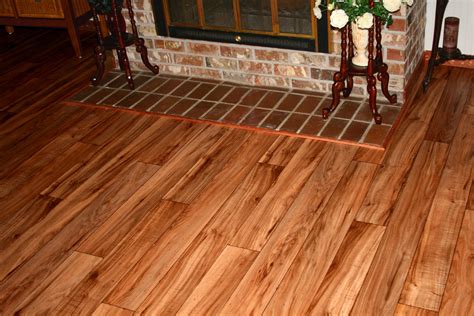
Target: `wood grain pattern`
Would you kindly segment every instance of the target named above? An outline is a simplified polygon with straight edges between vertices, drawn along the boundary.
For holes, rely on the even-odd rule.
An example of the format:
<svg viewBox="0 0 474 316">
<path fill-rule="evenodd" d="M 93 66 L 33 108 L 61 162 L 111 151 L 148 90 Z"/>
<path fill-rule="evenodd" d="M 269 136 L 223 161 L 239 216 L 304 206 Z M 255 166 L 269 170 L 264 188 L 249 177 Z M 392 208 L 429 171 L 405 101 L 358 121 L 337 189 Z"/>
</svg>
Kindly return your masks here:
<svg viewBox="0 0 474 316">
<path fill-rule="evenodd" d="M 386 225 L 393 211 L 395 205 L 398 200 L 400 192 L 405 182 L 411 167 L 410 165 L 394 166 L 384 165 L 380 166 L 369 191 L 357 215 L 356 220 L 363 222 L 371 223 L 379 225 Z"/>
<path fill-rule="evenodd" d="M 201 314 L 212 315 L 220 311 L 238 284 L 234 281 L 241 279 L 245 274 L 257 255 L 257 252 L 245 249 L 228 246 L 217 259 L 216 261 L 180 309 L 177 314 L 180 315 Z"/>
<path fill-rule="evenodd" d="M 94 311 L 93 316 L 131 316 L 134 314 L 133 311 L 126 310 L 118 307 L 112 306 L 108 304 L 100 304 L 98 308 Z"/>
<path fill-rule="evenodd" d="M 139 307 L 154 287 L 182 254 L 193 240 L 205 226 L 232 193 L 244 179 L 263 154 L 277 138 L 255 133 L 241 149 L 238 155 L 229 160 L 222 170 L 190 206 L 181 218 L 177 219 L 175 224 L 166 232 L 149 252 L 144 256 L 140 262 L 120 283 L 108 297 L 107 302 L 113 305 L 135 310 Z M 217 190 L 220 194 L 216 195 Z"/>
<path fill-rule="evenodd" d="M 277 140 L 262 157 L 259 162 L 264 163 L 281 166 L 286 166 L 303 143 L 303 139 L 299 138 L 293 138 L 285 136 L 280 136 Z"/>
<path fill-rule="evenodd" d="M 73 252 L 70 257 L 63 262 L 44 283 L 49 285 L 37 295 L 30 294 L 35 298 L 30 302 L 28 302 L 27 306 L 17 311 L 21 314 L 53 314 L 58 303 L 69 294 L 72 289 L 103 259 L 101 258 L 76 252 Z"/>
<path fill-rule="evenodd" d="M 156 207 L 166 193 L 185 173 L 199 158 L 199 156 L 212 149 L 215 142 L 222 137 L 224 130 L 217 127 L 211 127 L 202 133 L 197 135 L 193 145 L 187 146 L 174 157 L 167 165 L 163 167 L 140 188 L 135 195 L 119 208 L 108 221 L 98 228 L 79 248 L 81 251 L 99 256 L 105 256 L 121 238 L 127 234 L 143 217 L 150 210 Z M 177 168 L 177 166 L 182 166 L 185 168 Z"/>
<path fill-rule="evenodd" d="M 315 222 L 326 205 L 332 193 L 348 167 L 356 149 L 352 147 L 328 145 L 326 149 L 326 153 L 321 160 L 287 213 L 275 230 L 271 237 L 225 306 L 221 313 L 236 314 L 262 313 L 267 303 L 271 299 L 294 259 L 303 245 Z"/>
<path fill-rule="evenodd" d="M 74 58 L 65 30 L 17 28 L 13 37 L 0 32 L 0 166 L 0 313 L 73 315 L 190 314 L 247 314 L 302 315 L 329 311 L 357 315 L 434 315 L 439 313 L 401 303 L 405 298 L 416 304 L 441 300 L 441 315 L 472 315 L 472 271 L 473 175 L 472 171 L 473 93 L 468 90 L 462 114 L 444 101 L 455 101 L 467 91 L 459 91 L 474 82 L 473 72 L 441 66 L 435 74 L 429 95 L 414 89 L 403 118 L 385 154 L 338 144 L 327 144 L 252 131 L 237 150 L 239 130 L 180 121 L 147 114 L 66 105 L 60 102 L 87 84 L 95 66 L 92 56 L 96 41 L 93 33 L 81 33 L 86 52 L 82 61 Z M 262 240 L 258 252 L 229 245 L 251 218 L 258 218 L 257 239 Z M 188 205 L 162 199 L 175 186 L 173 197 L 184 202 L 186 191 L 194 195 Z M 428 129 L 447 143 L 423 142 Z M 455 111 L 455 118 L 440 118 L 441 111 Z M 306 155 L 308 160 L 299 165 L 294 161 Z M 303 148 L 314 150 L 314 155 L 300 153 Z M 384 225 L 356 222 L 356 218 Z M 273 205 L 273 201 L 284 201 L 287 205 Z M 178 188 L 176 184 L 186 175 L 185 180 Z M 207 156 L 210 164 L 201 164 Z M 97 258 L 81 250 L 104 257 Z"/>
<path fill-rule="evenodd" d="M 65 314 L 90 314 L 95 311 L 126 273 L 131 270 L 170 226 L 186 209 L 187 205 L 182 204 L 169 201 L 161 201 L 154 209 L 150 210 L 144 218 L 140 221 L 135 230 L 128 232 L 117 246 L 69 295 L 69 296 L 58 305 L 58 313 Z"/>
<path fill-rule="evenodd" d="M 71 200 L 67 199 L 62 202 L 49 213 L 44 220 L 38 223 L 17 239 L 2 253 L 11 253 L 8 257 L 2 257 L 2 273 L 8 274 L 7 282 L 0 284 L 0 305 L 7 305 L 14 309 L 27 293 L 23 291 L 25 285 L 33 286 L 37 285 L 43 280 L 65 259 L 63 255 L 72 252 L 79 242 L 89 231 L 93 226 L 101 223 L 137 190 L 152 174 L 156 172 L 157 166 L 145 165 L 141 163 L 135 163 L 123 170 L 113 182 L 92 193 L 87 186 L 77 191 L 76 195 L 71 195 Z M 34 256 L 30 260 L 20 266 L 33 252 Z M 93 177 L 90 183 L 95 184 Z M 58 216 L 63 220 L 57 220 Z M 65 216 L 66 211 L 69 217 Z"/>
<path fill-rule="evenodd" d="M 398 304 L 394 314 L 396 316 L 436 316 L 439 314 L 436 312 L 415 307 L 402 304 Z"/>
<path fill-rule="evenodd" d="M 212 179 L 222 170 L 229 158 L 235 155 L 242 145 L 249 137 L 251 133 L 241 130 L 232 131 L 228 130 L 226 135 L 217 141 L 210 150 L 203 155 L 179 180 L 165 195 L 163 199 L 171 200 L 182 203 L 189 204 L 201 193 Z"/>
<path fill-rule="evenodd" d="M 474 163 L 474 121 L 466 115 L 461 121 L 457 133 L 454 138 L 438 189 L 419 245 L 399 301 L 404 304 L 434 311 L 438 311 L 439 309 L 461 225 L 470 189 L 472 167 Z"/>
<path fill-rule="evenodd" d="M 240 247 L 259 251 L 267 241 L 270 235 L 278 224 L 295 199 L 297 194 L 318 165 L 319 162 L 327 152 L 327 148 L 324 148 L 324 144 L 310 141 L 305 141 L 288 165 L 281 174 L 276 184 L 271 189 L 269 193 L 263 197 L 257 207 L 248 218 L 231 242 L 232 245 Z"/>
<path fill-rule="evenodd" d="M 441 93 L 421 94 L 417 95 L 414 102 L 416 106 L 411 105 L 406 116 L 395 133 L 388 149 L 386 150 L 384 162 L 376 176 L 372 186 L 357 217 L 357 221 L 372 223 L 381 225 L 385 225 L 390 217 L 410 169 L 422 143 L 425 134 L 428 128 L 428 124 L 434 112 L 440 101 L 443 92 L 446 86 L 446 80 L 438 80 L 432 82 L 434 88 Z"/>
<path fill-rule="evenodd" d="M 381 226 L 358 222 L 354 222 L 347 233 L 342 244 L 313 300 L 313 304 L 310 308 L 313 315 L 348 315 L 355 301 L 384 232 L 385 228 Z"/>
<path fill-rule="evenodd" d="M 466 210 L 453 261 L 441 306 L 439 315 L 472 315 L 474 312 L 474 272 L 472 267 L 474 266 L 474 236 L 474 212 Z"/>
<path fill-rule="evenodd" d="M 355 304 L 352 313 L 357 314 L 371 313 L 376 314 L 393 314 L 403 287 L 403 283 L 410 267 L 410 263 L 414 254 L 431 206 L 441 175 L 442 170 L 447 156 L 447 145 L 440 143 L 424 142 L 401 194 L 399 202 L 396 206 L 378 250 Z"/>
<path fill-rule="evenodd" d="M 163 279 L 156 286 L 137 310 L 137 312 L 148 314 L 175 314 L 211 267 L 214 262 L 258 204 L 261 199 L 274 184 L 281 171 L 281 167 L 258 163 L 249 174 L 224 204 L 216 215 L 193 241 L 186 251 L 173 266 Z"/>
<path fill-rule="evenodd" d="M 308 297 L 307 293 L 316 292 L 320 286 L 327 272 L 351 225 L 370 184 L 370 180 L 374 175 L 377 165 L 364 163 L 353 162 L 345 173 L 326 205 L 322 203 L 319 212 L 312 221 L 314 225 L 312 229 L 277 290 L 266 310 L 266 314 L 306 314 L 311 307 L 313 296 Z M 304 301 L 301 297 L 307 297 Z"/>
<path fill-rule="evenodd" d="M 461 117 L 466 105 L 470 100 L 470 91 L 472 87 L 471 83 L 474 76 L 470 70 L 466 69 L 462 69 L 461 71 L 450 73 L 445 91 L 435 112 L 425 137 L 425 139 L 433 141 L 450 143 L 455 135 Z M 456 91 L 456 93 L 451 93 L 452 89 Z"/>
<path fill-rule="evenodd" d="M 382 150 L 369 148 L 362 147 L 357 150 L 354 160 L 362 162 L 380 164 L 382 163 L 385 156 L 386 150 Z"/>
<path fill-rule="evenodd" d="M 12 243 L 30 228 L 43 219 L 61 202 L 61 200 L 45 196 L 39 195 L 30 200 L 30 201 L 27 205 L 13 214 L 10 215 L 8 219 L 2 220 L 0 226 L 0 250 L 4 250 Z"/>
</svg>

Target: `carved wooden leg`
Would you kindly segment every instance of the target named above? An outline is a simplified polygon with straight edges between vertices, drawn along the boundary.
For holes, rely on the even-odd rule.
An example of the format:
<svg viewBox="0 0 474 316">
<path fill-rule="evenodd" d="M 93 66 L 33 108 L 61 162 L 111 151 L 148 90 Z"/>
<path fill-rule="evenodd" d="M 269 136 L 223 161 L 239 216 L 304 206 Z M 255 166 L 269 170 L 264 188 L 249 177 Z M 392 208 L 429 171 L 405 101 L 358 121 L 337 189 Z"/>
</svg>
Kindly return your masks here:
<svg viewBox="0 0 474 316">
<path fill-rule="evenodd" d="M 350 76 L 347 77 L 346 84 L 347 82 L 346 86 L 343 91 L 343 96 L 346 97 L 350 96 L 351 93 L 353 88 L 353 76 L 348 75 Z"/>
<path fill-rule="evenodd" d="M 105 49 L 102 45 L 97 45 L 95 49 L 95 57 L 97 70 L 95 76 L 91 78 L 91 82 L 94 86 L 98 85 L 102 78 L 104 74 L 105 68 L 105 64 L 106 56 Z"/>
<path fill-rule="evenodd" d="M 134 87 L 134 83 L 132 73 L 131 71 L 129 62 L 128 57 L 124 48 L 117 48 L 117 52 L 120 62 L 121 65 L 123 65 L 123 69 L 125 72 L 126 77 L 128 84 L 128 85 L 133 91 Z"/>
<path fill-rule="evenodd" d="M 374 120 L 376 124 L 381 124 L 382 122 L 382 118 L 380 114 L 378 113 L 376 101 L 377 93 L 376 84 L 376 80 L 375 76 L 372 75 L 367 77 L 367 90 L 369 94 L 369 104 Z"/>
<path fill-rule="evenodd" d="M 379 72 L 377 77 L 381 84 L 382 91 L 384 95 L 387 99 L 392 104 L 397 102 L 397 96 L 398 95 L 394 94 L 391 95 L 388 88 L 389 82 L 390 77 L 388 73 L 388 67 L 385 63 L 380 66 L 380 72 Z"/>
<path fill-rule="evenodd" d="M 337 72 L 334 76 L 334 82 L 332 86 L 332 100 L 331 107 L 329 108 L 323 108 L 322 113 L 323 118 L 326 119 L 328 118 L 330 113 L 334 111 L 337 107 L 340 101 L 340 93 L 344 90 L 346 77 L 343 73 L 339 72 Z"/>
<path fill-rule="evenodd" d="M 435 28 L 433 37 L 432 50 L 430 58 L 427 72 L 423 81 L 423 88 L 424 92 L 426 92 L 432 76 L 432 74 L 438 54 L 438 49 L 442 23 L 446 7 L 449 1 L 450 0 L 437 0 L 436 9 L 436 13 Z"/>
<path fill-rule="evenodd" d="M 159 74 L 159 67 L 156 65 L 152 65 L 149 60 L 146 46 L 144 45 L 144 41 L 142 38 L 138 38 L 135 42 L 137 52 L 140 53 L 140 54 L 142 61 L 147 68 L 155 74 Z"/>
</svg>

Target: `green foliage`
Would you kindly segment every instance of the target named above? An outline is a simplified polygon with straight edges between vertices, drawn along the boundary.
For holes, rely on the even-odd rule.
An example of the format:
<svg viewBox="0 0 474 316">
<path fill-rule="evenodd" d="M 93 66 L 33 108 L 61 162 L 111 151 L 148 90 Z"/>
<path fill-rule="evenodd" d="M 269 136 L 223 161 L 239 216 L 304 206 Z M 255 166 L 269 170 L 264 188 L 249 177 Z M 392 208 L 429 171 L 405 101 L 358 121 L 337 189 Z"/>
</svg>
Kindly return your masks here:
<svg viewBox="0 0 474 316">
<path fill-rule="evenodd" d="M 369 4 L 369 0 L 356 0 L 355 6 L 352 0 L 327 0 L 328 6 L 331 2 L 334 6 L 334 9 L 341 9 L 345 11 L 349 18 L 350 22 L 354 22 L 357 18 L 368 12 L 375 16 L 379 17 L 383 24 L 387 26 L 391 25 L 393 22 L 391 13 L 387 10 L 385 8 L 382 1 L 376 1 L 372 9 Z"/>
<path fill-rule="evenodd" d="M 112 11 L 112 0 L 88 0 L 89 4 L 96 9 L 98 13 L 111 13 Z M 118 9 L 121 9 L 123 4 L 123 0 L 116 0 L 116 5 Z"/>
</svg>

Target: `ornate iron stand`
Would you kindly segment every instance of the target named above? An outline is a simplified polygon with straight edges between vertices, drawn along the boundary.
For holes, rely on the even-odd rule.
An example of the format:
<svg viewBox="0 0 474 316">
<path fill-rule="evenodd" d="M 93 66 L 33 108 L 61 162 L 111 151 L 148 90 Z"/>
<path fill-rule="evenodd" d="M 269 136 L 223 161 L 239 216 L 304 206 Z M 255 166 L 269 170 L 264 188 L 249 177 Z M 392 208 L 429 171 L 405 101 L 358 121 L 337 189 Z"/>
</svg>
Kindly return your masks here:
<svg viewBox="0 0 474 316">
<path fill-rule="evenodd" d="M 105 69 L 105 64 L 106 56 L 105 51 L 115 49 L 117 53 L 120 68 L 125 72 L 128 85 L 131 89 L 134 89 L 134 84 L 129 62 L 125 47 L 135 44 L 137 52 L 140 54 L 143 64 L 155 74 L 159 74 L 159 67 L 150 63 L 148 57 L 147 49 L 142 38 L 139 37 L 134 17 L 133 9 L 130 0 L 124 0 L 130 19 L 132 29 L 132 33 L 126 32 L 126 25 L 122 13 L 122 7 L 117 5 L 116 0 L 111 0 L 112 9 L 111 13 L 106 14 L 107 24 L 111 34 L 104 35 L 101 29 L 98 16 L 99 13 L 92 6 L 93 18 L 98 40 L 98 44 L 95 49 L 95 56 L 97 68 L 97 74 L 91 79 L 92 85 L 98 85 L 103 76 Z"/>
<path fill-rule="evenodd" d="M 362 67 L 354 65 L 351 61 L 354 56 L 354 52 L 352 36 L 352 31 L 349 22 L 341 31 L 341 62 L 340 71 L 335 73 L 332 88 L 332 103 L 330 108 L 324 108 L 322 111 L 323 118 L 327 119 L 330 113 L 334 111 L 340 102 L 340 93 L 342 92 L 344 97 L 350 96 L 353 86 L 353 76 L 365 76 L 367 79 L 367 90 L 369 94 L 369 106 L 376 124 L 382 124 L 382 118 L 377 109 L 376 99 L 377 95 L 376 80 L 375 74 L 377 74 L 377 78 L 381 83 L 382 91 L 384 95 L 390 103 L 397 103 L 397 95 L 389 93 L 388 85 L 389 81 L 388 66 L 383 62 L 382 43 L 381 45 L 382 37 L 381 33 L 382 29 L 382 21 L 376 16 L 374 24 L 368 31 L 369 36 L 368 45 L 368 67 Z M 374 34 L 376 42 L 376 52 L 374 57 Z M 371 0 L 369 5 L 374 6 L 374 0 Z"/>
</svg>

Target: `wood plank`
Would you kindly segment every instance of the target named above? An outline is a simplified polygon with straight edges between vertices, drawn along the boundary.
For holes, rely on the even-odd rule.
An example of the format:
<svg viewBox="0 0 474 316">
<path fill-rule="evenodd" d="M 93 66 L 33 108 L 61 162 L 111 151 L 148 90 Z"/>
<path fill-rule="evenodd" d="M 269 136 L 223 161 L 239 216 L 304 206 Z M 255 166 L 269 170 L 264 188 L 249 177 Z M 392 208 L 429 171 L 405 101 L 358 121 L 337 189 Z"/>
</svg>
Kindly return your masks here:
<svg viewBox="0 0 474 316">
<path fill-rule="evenodd" d="M 394 315 L 397 316 L 436 316 L 439 314 L 436 312 L 419 308 L 402 304 L 398 304 Z"/>
<path fill-rule="evenodd" d="M 0 159 L 2 162 L 2 168 L 0 171 L 0 177 L 4 177 L 10 172 L 17 167 L 24 161 L 29 158 L 52 140 L 58 135 L 85 118 L 89 114 L 84 110 L 67 108 L 59 109 L 55 114 L 50 117 L 41 117 L 40 122 L 35 122 L 36 124 L 32 126 L 24 133 L 13 131 L 12 135 L 7 135 L 2 138 L 0 149 Z"/>
<path fill-rule="evenodd" d="M 216 314 L 220 311 L 238 284 L 238 283 L 245 274 L 257 255 L 257 252 L 241 248 L 227 246 L 207 273 L 178 312 L 177 315 L 204 314 L 211 315 Z"/>
<path fill-rule="evenodd" d="M 274 141 L 276 137 L 263 134 L 253 134 L 241 149 L 238 154 L 230 159 L 227 164 L 202 193 L 190 206 L 183 215 L 160 239 L 155 245 L 140 261 L 121 281 L 108 298 L 107 303 L 133 310 L 137 309 L 166 273 L 184 252 L 193 240 L 205 226 L 254 167 L 258 160 Z"/>
<path fill-rule="evenodd" d="M 399 302 L 405 304 L 435 311 L 439 310 L 452 259 L 463 217 L 470 189 L 472 167 L 474 163 L 474 117 L 464 116 L 461 121 L 451 147 L 443 174 L 419 245 L 409 273 Z"/>
<path fill-rule="evenodd" d="M 326 274 L 351 225 L 370 184 L 370 180 L 374 175 L 377 165 L 357 162 L 352 162 L 346 172 L 338 174 L 336 179 L 342 178 L 339 183 L 335 182 L 323 200 L 324 202 L 317 206 L 317 211 L 313 214 L 313 218 L 307 219 L 313 225 L 311 231 L 307 231 L 307 237 L 302 244 L 302 248 L 294 257 L 286 274 L 280 283 L 265 311 L 266 314 L 306 314 L 311 304 L 313 296 L 308 296 L 308 293 L 316 293 Z M 319 182 L 319 185 L 313 188 L 305 199 L 312 199 L 315 192 L 323 185 Z M 327 181 L 327 176 L 323 175 L 318 181 Z M 318 197 L 314 199 L 316 203 L 322 198 Z M 291 229 L 299 229 L 298 225 Z M 269 247 L 267 251 L 273 251 Z M 282 234 L 279 239 L 286 235 Z"/>
<path fill-rule="evenodd" d="M 145 152 L 141 153 L 139 160 L 145 163 L 154 164 L 162 166 L 168 162 L 179 150 L 198 134 L 202 132 L 208 126 L 205 124 L 196 124 L 191 122 L 183 121 L 179 122 L 178 126 L 166 135 L 161 140 L 156 146 L 160 150 Z"/>
<path fill-rule="evenodd" d="M 405 118 L 397 129 L 387 150 L 386 150 L 384 162 L 376 176 L 372 186 L 357 217 L 358 221 L 366 222 L 385 226 L 393 211 L 395 204 L 404 185 L 409 171 L 422 143 L 430 121 L 436 108 L 440 102 L 441 97 L 446 87 L 446 79 L 437 79 L 432 82 L 431 91 L 438 91 L 440 93 L 418 94 L 408 110 Z"/>
<path fill-rule="evenodd" d="M 243 248 L 260 251 L 280 221 L 292 204 L 299 192 L 329 149 L 324 143 L 306 140 L 283 171 L 276 183 L 262 199 L 255 210 L 251 214 L 231 242 L 231 245 L 237 246 Z"/>
<path fill-rule="evenodd" d="M 17 193 L 19 187 L 24 186 L 25 183 L 30 181 L 38 172 L 48 167 L 51 169 L 51 164 L 57 164 L 57 157 L 68 151 L 75 143 L 82 138 L 86 131 L 96 125 L 101 123 L 109 117 L 110 113 L 103 115 L 99 112 L 92 112 L 82 120 L 56 137 L 37 152 L 32 155 L 17 167 L 11 170 L 0 179 L 0 197 L 5 198 L 13 192 Z M 94 146 L 86 146 L 90 148 L 94 148 Z"/>
<path fill-rule="evenodd" d="M 8 306 L 12 309 L 16 308 L 23 298 L 28 295 L 29 291 L 37 287 L 65 259 L 64 255 L 70 253 L 75 250 L 80 242 L 94 227 L 103 223 L 121 205 L 145 182 L 154 174 L 159 167 L 140 163 L 134 163 L 125 167 L 114 179 L 99 189 L 94 186 L 98 180 L 93 178 L 50 212 L 45 219 L 34 226 L 17 239 L 2 253 L 0 269 L 2 282 L 0 286 L 0 305 Z"/>
<path fill-rule="evenodd" d="M 281 167 L 259 163 L 246 177 L 213 218 L 193 241 L 189 247 L 160 282 L 155 287 L 138 309 L 137 312 L 148 314 L 176 314 L 182 305 L 214 263 L 216 259 L 222 252 L 241 226 L 252 212 L 266 193 L 275 183 L 281 171 Z"/>
<path fill-rule="evenodd" d="M 107 304 L 100 304 L 98 308 L 96 309 L 92 315 L 93 316 L 131 316 L 135 313 L 134 312 Z"/>
<path fill-rule="evenodd" d="M 124 154 L 117 156 L 121 153 L 143 133 L 154 123 L 156 122 L 156 118 L 152 118 L 140 116 L 122 116 L 117 117 L 113 124 L 109 125 L 110 129 L 103 133 L 112 133 L 119 136 L 114 138 L 111 142 L 102 147 L 99 153 L 85 163 L 79 165 L 72 168 L 48 187 L 42 193 L 58 198 L 65 198 L 72 194 L 77 188 L 86 182 L 92 177 L 96 177 L 97 187 L 107 182 L 119 172 L 128 161 L 128 156 Z"/>
<path fill-rule="evenodd" d="M 420 238 L 440 179 L 447 155 L 448 144 L 425 141 L 422 145 L 398 202 L 394 210 L 382 241 L 351 313 L 358 314 L 393 314 L 403 287 L 403 283 L 407 275 Z"/>
<path fill-rule="evenodd" d="M 446 87 L 447 79 L 435 79 L 430 85 L 430 91 L 439 91 L 439 93 L 435 93 L 419 94 L 407 111 L 406 117 L 397 129 L 386 152 L 384 164 L 392 166 L 411 165 L 422 143 L 430 122 L 437 107 L 441 106 L 440 101 L 445 92 L 450 94 Z"/>
<path fill-rule="evenodd" d="M 466 114 L 470 115 L 474 115 L 474 75 L 471 79 L 471 82 L 470 95 L 467 102 L 466 103 L 463 113 Z"/>
<path fill-rule="evenodd" d="M 363 147 L 360 148 L 359 147 L 354 158 L 354 160 L 358 161 L 363 162 L 378 164 L 382 164 L 383 161 L 385 156 L 386 150 L 375 149 Z"/>
<path fill-rule="evenodd" d="M 273 233 L 265 246 L 221 312 L 225 314 L 240 314 L 261 313 L 274 294 L 310 232 L 315 222 L 328 202 L 332 193 L 349 166 L 355 152 L 355 147 L 330 144 L 327 148 L 327 152 L 323 157 L 291 207 Z"/>
<path fill-rule="evenodd" d="M 474 315 L 474 272 L 473 268 L 474 264 L 474 243 L 472 242 L 474 239 L 474 212 L 470 211 L 466 211 L 463 221 L 448 280 L 442 302 L 439 315 Z"/>
<path fill-rule="evenodd" d="M 311 314 L 318 315 L 349 315 L 377 249 L 384 232 L 385 228 L 381 226 L 358 222 L 353 222 L 327 273 L 318 291 L 312 300 L 313 304 L 310 307 Z"/>
<path fill-rule="evenodd" d="M 378 170 L 368 193 L 355 219 L 358 221 L 380 225 L 387 225 L 389 219 L 398 200 L 401 191 L 406 181 L 411 165 L 393 166 L 381 165 Z"/>
<path fill-rule="evenodd" d="M 69 170 L 74 165 L 82 163 L 91 157 L 98 149 L 95 145 L 84 144 L 79 142 L 73 145 L 63 153 L 58 156 L 47 165 L 34 174 L 30 178 L 23 180 L 29 185 L 20 185 L 16 190 L 9 192 L 8 187 L 5 191 L 6 195 L 0 199 L 0 209 L 4 210 L 0 213 L 0 221 L 3 223 L 11 223 L 10 219 L 14 217 L 17 210 L 21 209 L 27 205 L 30 201 L 58 178 Z"/>
<path fill-rule="evenodd" d="M 46 217 L 62 200 L 49 197 L 38 195 L 27 204 L 26 206 L 19 210 L 12 213 L 8 220 L 2 221 L 0 224 L 0 250 L 2 251 L 17 239 L 31 227 Z"/>
<path fill-rule="evenodd" d="M 48 284 L 46 288 L 42 291 L 36 291 L 29 296 L 33 299 L 23 307 L 15 312 L 21 314 L 53 314 L 56 306 L 63 298 L 67 296 L 72 289 L 102 260 L 101 258 L 76 252 L 73 252 L 53 273 L 52 275 L 45 280 L 44 284 Z M 43 286 L 38 287 L 43 289 Z"/>
<path fill-rule="evenodd" d="M 450 143 L 454 137 L 462 115 L 467 103 L 470 101 L 470 90 L 472 87 L 472 79 L 474 75 L 470 69 L 463 69 L 462 70 L 450 73 L 445 92 L 441 98 L 440 103 L 433 117 L 426 135 L 425 139 L 433 141 Z"/>
<path fill-rule="evenodd" d="M 215 144 L 224 135 L 225 131 L 219 127 L 211 126 L 203 132 L 197 135 L 190 144 L 177 153 L 168 164 L 160 168 L 158 172 L 138 190 L 136 194 L 119 208 L 107 221 L 91 234 L 92 235 L 79 246 L 80 251 L 102 257 L 107 255 L 120 240 L 124 236 L 144 217 L 147 212 L 156 207 L 166 193 L 199 159 L 205 153 L 213 150 Z"/>
<path fill-rule="evenodd" d="M 471 183 L 471 188 L 468 200 L 466 207 L 467 210 L 474 210 L 474 180 L 472 180 Z M 474 176 L 474 171 L 472 176 L 473 178 Z"/>
<path fill-rule="evenodd" d="M 205 153 L 181 178 L 165 195 L 164 199 L 182 203 L 189 204 L 200 194 L 214 177 L 220 172 L 227 162 L 229 158 L 235 155 L 243 144 L 245 143 L 250 135 L 249 132 L 242 130 L 228 130 L 224 136 L 215 143 L 211 150 Z"/>
<path fill-rule="evenodd" d="M 59 304 L 57 310 L 59 314 L 82 314 L 86 315 L 93 313 L 122 278 L 129 271 L 139 262 L 140 258 L 149 251 L 160 237 L 181 214 L 185 211 L 188 206 L 186 205 L 169 201 L 162 201 L 157 204 L 155 208 L 149 211 L 144 218 L 140 221 L 135 230 L 129 232 L 111 253 L 105 257 L 103 261 L 70 293 L 68 297 Z"/>
<path fill-rule="evenodd" d="M 259 162 L 280 166 L 286 166 L 298 150 L 305 140 L 299 138 L 284 136 L 280 136 L 276 142 L 272 146 L 262 157 Z"/>
</svg>

